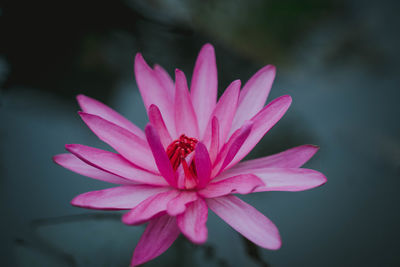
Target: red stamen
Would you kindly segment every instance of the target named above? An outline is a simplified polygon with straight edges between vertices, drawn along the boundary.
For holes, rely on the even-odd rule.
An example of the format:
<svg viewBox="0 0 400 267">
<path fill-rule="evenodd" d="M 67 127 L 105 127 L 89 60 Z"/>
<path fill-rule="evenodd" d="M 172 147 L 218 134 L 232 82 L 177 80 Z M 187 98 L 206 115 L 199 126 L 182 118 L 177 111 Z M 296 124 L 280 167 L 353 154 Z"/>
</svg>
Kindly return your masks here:
<svg viewBox="0 0 400 267">
<path fill-rule="evenodd" d="M 179 139 L 173 141 L 167 148 L 166 152 L 170 160 L 174 170 L 176 170 L 179 166 L 181 164 L 182 160 L 186 158 L 186 156 L 193 152 L 195 148 L 198 141 L 197 139 L 188 137 L 183 134 L 179 137 Z M 195 168 L 194 163 L 193 161 L 191 165 L 189 168 L 194 175 L 195 173 Z"/>
<path fill-rule="evenodd" d="M 193 159 L 189 166 L 185 159 L 188 155 L 194 151 L 198 140 L 194 138 L 189 138 L 183 134 L 178 139 L 173 141 L 167 148 L 166 152 L 169 158 L 173 168 L 176 172 L 181 163 L 185 174 L 184 188 L 188 189 L 192 189 L 196 187 L 198 183 L 197 178 L 196 169 L 194 160 Z"/>
</svg>

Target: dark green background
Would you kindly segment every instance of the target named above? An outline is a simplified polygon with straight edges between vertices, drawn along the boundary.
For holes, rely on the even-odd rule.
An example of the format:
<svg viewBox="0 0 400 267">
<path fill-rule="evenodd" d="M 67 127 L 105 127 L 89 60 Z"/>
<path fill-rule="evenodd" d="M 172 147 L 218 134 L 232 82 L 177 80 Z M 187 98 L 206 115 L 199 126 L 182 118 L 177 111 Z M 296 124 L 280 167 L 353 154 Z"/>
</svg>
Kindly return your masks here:
<svg viewBox="0 0 400 267">
<path fill-rule="evenodd" d="M 262 66 L 271 63 L 277 66 L 277 76 L 269 100 L 288 93 L 293 97 L 293 106 L 248 157 L 252 158 L 274 153 L 298 145 L 309 143 L 318 145 L 322 148 L 306 166 L 323 172 L 328 178 L 328 183 L 320 188 L 298 193 L 278 192 L 260 193 L 242 197 L 275 222 L 282 234 L 283 246 L 279 251 L 267 251 L 249 244 L 214 214 L 209 217 L 209 241 L 202 247 L 195 246 L 181 238 L 165 253 L 145 266 L 399 266 L 399 194 L 400 182 L 399 67 L 399 1 L 339 1 L 295 0 L 273 1 L 201 1 L 154 0 L 148 1 L 3 1 L 0 5 L 0 150 L 1 266 L 127 266 L 143 228 L 122 225 L 119 213 L 84 210 L 70 206 L 69 202 L 76 194 L 107 187 L 105 183 L 79 176 L 52 163 L 51 156 L 63 152 L 65 143 L 78 143 L 105 148 L 78 118 L 75 95 L 82 93 L 96 98 L 111 106 L 143 128 L 147 120 L 133 75 L 133 61 L 135 53 L 141 51 L 149 64 L 159 63 L 172 73 L 175 67 L 181 68 L 190 77 L 199 48 L 208 41 L 216 47 L 220 94 L 231 81 L 239 78 L 244 82 Z"/>
</svg>

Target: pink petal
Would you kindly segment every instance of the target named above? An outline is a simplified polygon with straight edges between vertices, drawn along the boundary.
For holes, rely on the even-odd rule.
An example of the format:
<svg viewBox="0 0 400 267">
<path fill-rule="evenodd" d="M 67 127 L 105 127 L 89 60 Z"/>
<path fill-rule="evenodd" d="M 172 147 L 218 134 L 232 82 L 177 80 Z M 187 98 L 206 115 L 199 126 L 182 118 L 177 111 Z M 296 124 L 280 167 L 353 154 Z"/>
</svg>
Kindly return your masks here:
<svg viewBox="0 0 400 267">
<path fill-rule="evenodd" d="M 198 182 L 199 182 L 198 187 L 201 188 L 205 187 L 208 183 L 210 179 L 211 171 L 212 168 L 211 163 L 210 157 L 206 148 L 204 144 L 200 142 L 198 142 L 195 149 L 195 153 L 194 157 Z"/>
<path fill-rule="evenodd" d="M 177 69 L 175 70 L 176 77 L 176 83 L 175 106 L 175 116 L 176 132 L 178 136 L 184 134 L 190 137 L 198 138 L 198 127 L 196 115 L 194 110 L 192 104 L 188 90 L 186 78 L 183 72 Z"/>
<path fill-rule="evenodd" d="M 149 220 L 166 211 L 168 202 L 178 196 L 179 191 L 173 189 L 153 196 L 148 198 L 135 207 L 130 211 L 123 215 L 122 220 L 125 224 L 132 225 L 136 225 L 141 224 Z"/>
<path fill-rule="evenodd" d="M 135 182 L 153 185 L 168 185 L 164 179 L 160 176 L 138 168 L 125 159 L 121 155 L 107 151 L 78 144 L 69 144 L 65 146 L 67 150 L 83 161 L 93 166 L 102 170 L 125 178 L 131 180 Z"/>
<path fill-rule="evenodd" d="M 84 208 L 94 209 L 111 210 L 132 209 L 147 198 L 162 192 L 169 190 L 169 188 L 165 187 L 157 187 L 146 185 L 131 185 L 127 186 L 121 186 L 97 191 L 93 191 L 82 194 L 75 197 L 71 202 L 72 205 L 77 206 Z"/>
<path fill-rule="evenodd" d="M 214 49 L 211 44 L 205 44 L 202 48 L 196 61 L 191 83 L 191 97 L 194 109 L 197 116 L 200 137 L 202 137 L 209 121 L 211 114 L 213 111 L 216 104 L 218 84 L 217 75 L 217 69 Z"/>
<path fill-rule="evenodd" d="M 151 69 L 147 64 L 140 53 L 138 53 L 135 58 L 135 74 L 137 83 L 145 106 L 147 111 L 151 104 L 156 105 L 160 110 L 163 117 L 166 125 L 170 134 L 174 137 L 175 135 L 175 131 L 174 104 L 174 99 L 170 92 L 164 88 L 154 70 Z"/>
<path fill-rule="evenodd" d="M 213 113 L 213 116 L 216 116 L 220 124 L 219 127 L 220 132 L 219 137 L 219 144 L 224 144 L 229 134 L 236 111 L 240 88 L 241 84 L 240 80 L 234 80 L 228 87 L 220 98 L 217 104 Z"/>
<path fill-rule="evenodd" d="M 234 158 L 237 153 L 241 148 L 245 142 L 251 132 L 253 126 L 253 122 L 248 121 L 239 129 L 233 134 L 229 140 L 224 146 L 219 154 L 217 158 L 217 163 L 215 167 L 214 165 L 212 177 L 214 177 L 224 170 L 224 169 Z"/>
<path fill-rule="evenodd" d="M 256 176 L 252 174 L 243 174 L 236 176 L 232 177 L 213 183 L 208 184 L 206 188 L 203 189 L 198 192 L 200 196 L 207 198 L 213 198 L 222 196 L 227 195 L 232 193 L 247 194 L 252 193 L 256 188 L 260 186 L 264 186 L 264 182 Z"/>
<path fill-rule="evenodd" d="M 219 126 L 219 122 L 217 118 L 215 117 L 213 117 L 211 127 L 212 127 L 211 138 L 211 142 L 209 150 L 210 152 L 210 159 L 213 164 L 216 159 L 219 151 L 219 146 L 223 144 L 219 140 L 220 133 Z"/>
<path fill-rule="evenodd" d="M 147 142 L 129 131 L 99 117 L 94 115 L 80 112 L 80 116 L 89 127 L 100 139 L 108 144 L 128 160 L 137 165 L 151 171 L 156 171 L 156 165 Z"/>
<path fill-rule="evenodd" d="M 169 215 L 174 216 L 175 216 L 184 212 L 185 212 L 187 204 L 197 200 L 198 198 L 196 192 L 192 191 L 181 191 L 179 195 L 170 201 L 167 205 L 167 211 Z"/>
<path fill-rule="evenodd" d="M 94 99 L 81 94 L 76 97 L 83 112 L 94 115 L 98 116 L 119 126 L 131 132 L 142 139 L 146 139 L 145 138 L 144 132 L 138 127 L 121 115 L 109 107 L 98 101 Z"/>
<path fill-rule="evenodd" d="M 172 141 L 171 137 L 167 129 L 161 114 L 160 111 L 157 106 L 153 105 L 151 105 L 148 110 L 149 120 L 150 122 L 159 134 L 160 138 L 161 141 L 165 149 L 168 147 L 168 146 Z"/>
<path fill-rule="evenodd" d="M 163 87 L 167 90 L 168 94 L 170 94 L 172 98 L 170 99 L 174 99 L 175 90 L 175 86 L 173 81 L 171 77 L 164 68 L 163 69 L 160 65 L 156 64 L 155 66 L 154 64 L 154 71 L 160 82 Z"/>
<path fill-rule="evenodd" d="M 107 172 L 92 166 L 86 163 L 78 158 L 72 154 L 66 153 L 64 154 L 60 154 L 53 157 L 53 161 L 59 165 L 65 168 L 82 175 L 95 179 L 111 183 L 118 184 L 134 184 L 135 182 L 131 180 L 125 179 L 116 175 Z"/>
<path fill-rule="evenodd" d="M 175 217 L 171 217 L 167 215 L 163 215 L 150 221 L 140 239 L 138 244 L 135 249 L 131 263 L 131 266 L 137 266 L 144 263 L 157 257 L 166 251 L 173 243 L 179 235 L 180 233 L 178 226 L 177 226 Z"/>
<path fill-rule="evenodd" d="M 212 210 L 227 223 L 238 232 L 257 245 L 267 249 L 276 250 L 281 247 L 281 239 L 277 227 L 266 217 L 253 207 L 234 196 L 230 195 L 206 200 L 208 207 Z"/>
<path fill-rule="evenodd" d="M 299 168 L 304 164 L 318 151 L 319 147 L 312 145 L 304 145 L 295 147 L 279 153 L 261 158 L 246 161 L 238 164 L 231 168 L 233 169 L 243 171 L 241 170 L 251 171 L 255 169 L 262 168 Z"/>
<path fill-rule="evenodd" d="M 222 170 L 231 162 L 247 139 L 251 131 L 253 124 L 252 122 L 248 122 L 244 124 L 244 125 L 240 130 L 240 131 L 237 137 L 232 142 L 229 147 L 227 154 L 221 167 L 221 171 Z"/>
<path fill-rule="evenodd" d="M 198 244 L 202 244 L 207 240 L 208 232 L 206 224 L 208 217 L 208 208 L 206 203 L 203 199 L 199 198 L 198 200 L 189 204 L 185 212 L 186 213 L 181 214 L 177 216 L 177 223 L 181 231 L 188 239 L 194 243 Z"/>
<path fill-rule="evenodd" d="M 273 65 L 268 65 L 260 69 L 256 74 L 255 73 L 245 85 L 240 93 L 238 105 L 235 117 L 233 121 L 231 132 L 233 132 L 237 129 L 242 125 L 244 121 L 248 120 L 260 111 L 264 105 L 270 91 L 273 82 L 275 77 L 276 69 Z"/>
<path fill-rule="evenodd" d="M 157 165 L 158 169 L 166 181 L 172 186 L 176 186 L 175 174 L 169 159 L 160 140 L 160 138 L 157 132 L 151 124 L 148 124 L 145 129 L 146 136 L 152 152 Z"/>
<path fill-rule="evenodd" d="M 259 168 L 251 171 L 251 173 L 255 175 L 261 179 L 265 184 L 265 186 L 261 186 L 255 189 L 255 192 L 268 191 L 300 191 L 309 189 L 317 187 L 322 185 L 327 182 L 326 177 L 321 173 L 317 171 L 309 169 L 299 168 Z M 228 176 L 234 175 L 238 175 L 241 173 L 249 172 L 249 170 L 229 170 L 225 173 L 221 174 L 221 178 L 218 179 L 223 179 Z"/>
<path fill-rule="evenodd" d="M 260 140 L 280 119 L 285 113 L 289 107 L 292 101 L 290 96 L 287 95 L 279 97 L 271 102 L 255 116 L 251 120 L 254 124 L 252 128 L 251 132 L 243 145 L 238 152 L 235 157 L 230 163 L 228 167 L 232 166 L 238 162 L 246 156 Z"/>
<path fill-rule="evenodd" d="M 186 177 L 185 171 L 183 167 L 183 164 L 180 164 L 177 169 L 176 171 L 177 183 L 177 188 L 182 189 L 186 188 L 185 187 L 185 183 Z"/>
</svg>

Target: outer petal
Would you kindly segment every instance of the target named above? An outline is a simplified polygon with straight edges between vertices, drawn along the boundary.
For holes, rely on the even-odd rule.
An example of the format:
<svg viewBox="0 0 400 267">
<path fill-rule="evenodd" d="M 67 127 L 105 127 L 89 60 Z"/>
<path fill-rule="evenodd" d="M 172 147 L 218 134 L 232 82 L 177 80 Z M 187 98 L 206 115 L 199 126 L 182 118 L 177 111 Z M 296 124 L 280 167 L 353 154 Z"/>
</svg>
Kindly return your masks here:
<svg viewBox="0 0 400 267">
<path fill-rule="evenodd" d="M 185 212 L 186 213 L 181 214 L 177 216 L 177 223 L 180 229 L 185 236 L 194 243 L 198 244 L 202 244 L 207 240 L 208 232 L 206 224 L 208 217 L 208 208 L 206 202 L 200 197 L 198 200 L 189 204 Z"/>
<path fill-rule="evenodd" d="M 197 143 L 195 150 L 195 154 L 194 158 L 195 162 L 197 176 L 199 183 L 197 187 L 202 188 L 206 186 L 210 179 L 211 171 L 212 165 L 211 167 L 211 162 L 210 157 L 206 148 L 204 144 L 200 142 Z"/>
<path fill-rule="evenodd" d="M 255 74 L 253 75 L 243 88 L 240 94 L 238 105 L 231 132 L 233 132 L 237 129 L 242 125 L 244 121 L 248 120 L 260 111 L 264 105 L 270 91 L 273 82 L 275 77 L 276 69 L 273 65 L 267 65 L 261 69 Z"/>
<path fill-rule="evenodd" d="M 166 211 L 168 202 L 175 198 L 180 192 L 176 190 L 172 189 L 170 190 L 156 195 L 149 198 L 142 202 L 130 211 L 122 216 L 122 220 L 125 224 L 132 225 L 136 225 L 141 224 L 155 217 L 161 213 Z"/>
<path fill-rule="evenodd" d="M 213 183 L 208 184 L 206 188 L 203 189 L 198 192 L 200 196 L 207 198 L 213 198 L 222 196 L 227 195 L 232 193 L 247 194 L 252 193 L 256 188 L 260 186 L 264 186 L 264 182 L 256 176 L 252 174 L 243 174 L 236 176 L 232 177 Z"/>
<path fill-rule="evenodd" d="M 233 169 L 242 171 L 247 170 L 251 172 L 252 170 L 260 168 L 300 168 L 304 164 L 318 151 L 319 147 L 312 145 L 303 145 L 301 146 L 295 147 L 276 154 L 260 158 L 239 163 L 231 168 Z"/>
<path fill-rule="evenodd" d="M 157 257 L 163 253 L 169 248 L 179 235 L 180 233 L 179 229 L 176 223 L 175 217 L 171 217 L 167 215 L 163 215 L 150 221 L 139 241 L 139 242 L 135 249 L 131 263 L 131 266 L 137 266 Z"/>
<path fill-rule="evenodd" d="M 76 97 L 83 112 L 90 114 L 96 115 L 121 127 L 126 129 L 126 130 L 130 131 L 134 134 L 143 139 L 145 139 L 144 132 L 138 127 L 114 110 L 100 102 L 94 99 L 81 94 Z"/>
<path fill-rule="evenodd" d="M 273 250 L 279 249 L 281 246 L 281 239 L 277 227 L 266 217 L 250 205 L 244 202 L 238 198 L 230 195 L 206 200 L 208 207 L 212 210 L 227 223 L 233 228 L 254 243 L 261 247 Z"/>
<path fill-rule="evenodd" d="M 146 141 L 140 138 L 129 131 L 101 118 L 97 116 L 81 112 L 80 115 L 84 121 L 89 127 L 100 139 L 108 144 L 128 160 L 137 165 L 151 171 L 157 171 L 155 162 L 148 145 Z"/>
<path fill-rule="evenodd" d="M 255 192 L 268 191 L 300 191 L 309 189 L 320 186 L 327 182 L 326 177 L 321 173 L 317 171 L 309 169 L 299 168 L 261 168 L 252 170 L 251 173 L 255 175 L 261 179 L 265 184 L 265 186 L 261 186 L 255 189 Z M 223 179 L 232 175 L 238 175 L 242 173 L 248 172 L 250 170 L 228 170 L 227 172 L 220 175 L 219 179 Z"/>
<path fill-rule="evenodd" d="M 177 69 L 175 70 L 176 77 L 176 83 L 175 106 L 175 117 L 176 131 L 177 135 L 184 134 L 188 136 L 198 138 L 199 134 L 198 125 L 196 115 L 194 110 L 192 104 L 188 90 L 186 78 L 183 72 Z"/>
<path fill-rule="evenodd" d="M 164 148 L 167 148 L 168 146 L 172 141 L 171 137 L 167 129 L 163 119 L 160 111 L 157 106 L 153 105 L 152 104 L 149 108 L 148 113 L 150 123 L 152 124 L 159 134 L 161 143 L 163 144 Z"/>
<path fill-rule="evenodd" d="M 198 199 L 196 192 L 192 191 L 181 191 L 179 195 L 170 201 L 167 205 L 167 211 L 169 215 L 174 216 L 175 216 L 182 213 L 186 211 L 186 205 Z"/>
<path fill-rule="evenodd" d="M 269 103 L 268 105 L 255 116 L 250 120 L 254 123 L 250 134 L 243 145 L 238 152 L 235 157 L 228 166 L 232 166 L 238 162 L 246 156 L 253 148 L 266 133 L 276 124 L 285 113 L 289 107 L 291 103 L 291 97 L 287 95 L 278 98 Z"/>
<path fill-rule="evenodd" d="M 125 178 L 131 180 L 135 182 L 153 185 L 168 185 L 164 179 L 160 176 L 138 168 L 133 165 L 124 158 L 118 154 L 103 150 L 82 145 L 76 144 L 66 144 L 66 149 L 73 154 L 83 161 L 95 167 L 105 171 Z"/>
<path fill-rule="evenodd" d="M 172 186 L 176 186 L 175 174 L 171 164 L 165 151 L 163 147 L 157 132 L 151 124 L 148 124 L 145 129 L 146 137 L 151 149 L 159 171 L 167 182 Z"/>
<path fill-rule="evenodd" d="M 154 71 L 160 82 L 163 87 L 167 90 L 168 94 L 170 94 L 172 98 L 170 99 L 174 99 L 175 90 L 175 86 L 173 81 L 171 77 L 164 68 L 163 69 L 160 65 L 156 64 L 155 66 L 154 64 Z"/>
<path fill-rule="evenodd" d="M 197 59 L 192 77 L 191 88 L 191 97 L 194 109 L 196 113 L 198 121 L 200 138 L 202 137 L 209 121 L 211 114 L 213 111 L 216 104 L 218 84 L 217 75 L 217 71 L 214 48 L 211 44 L 205 44 L 202 48 Z"/>
<path fill-rule="evenodd" d="M 129 186 L 123 186 L 111 188 L 103 190 L 89 192 L 76 196 L 71 202 L 72 205 L 77 206 L 84 208 L 94 209 L 111 210 L 131 209 L 138 205 L 142 201 L 156 194 L 170 190 L 166 187 L 157 187 L 146 185 L 131 185 Z"/>
<path fill-rule="evenodd" d="M 219 144 L 224 144 L 228 137 L 236 111 L 240 88 L 241 84 L 240 80 L 234 80 L 228 87 L 220 98 L 217 104 L 213 113 L 213 116 L 216 116 L 220 125 L 219 126 L 220 133 L 219 136 Z"/>
<path fill-rule="evenodd" d="M 175 136 L 175 121 L 173 109 L 174 103 L 174 99 L 172 94 L 167 90 L 164 87 L 160 82 L 154 70 L 151 69 L 147 64 L 140 53 L 138 53 L 135 58 L 135 72 L 136 80 L 146 108 L 147 110 L 152 103 L 157 106 L 160 110 L 165 122 L 169 132 L 173 136 Z"/>
<path fill-rule="evenodd" d="M 86 163 L 78 158 L 72 154 L 67 153 L 63 154 L 60 154 L 53 157 L 53 161 L 59 165 L 65 168 L 82 175 L 95 179 L 111 183 L 118 184 L 135 184 L 135 182 L 118 176 L 107 172 L 92 166 Z"/>
</svg>

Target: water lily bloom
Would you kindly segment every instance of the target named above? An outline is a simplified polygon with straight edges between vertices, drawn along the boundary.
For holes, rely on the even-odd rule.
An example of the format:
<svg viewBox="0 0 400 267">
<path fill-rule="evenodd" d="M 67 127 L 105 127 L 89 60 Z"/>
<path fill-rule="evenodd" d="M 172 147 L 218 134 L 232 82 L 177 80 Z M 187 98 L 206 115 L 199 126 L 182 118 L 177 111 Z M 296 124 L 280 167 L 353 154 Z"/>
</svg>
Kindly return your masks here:
<svg viewBox="0 0 400 267">
<path fill-rule="evenodd" d="M 299 146 L 274 155 L 239 163 L 286 112 L 291 103 L 291 97 L 287 95 L 279 97 L 264 106 L 275 76 L 275 66 L 268 65 L 259 70 L 242 88 L 239 80 L 233 81 L 217 101 L 217 70 L 213 45 L 207 44 L 202 47 L 195 65 L 189 91 L 187 81 L 183 72 L 177 69 L 175 73 L 175 83 L 163 68 L 157 65 L 152 69 L 138 52 L 135 59 L 135 76 L 149 119 L 149 124 L 142 130 L 112 109 L 98 101 L 83 95 L 76 97 L 82 110 L 79 114 L 88 127 L 103 141 L 113 148 L 117 153 L 77 144 L 67 144 L 66 149 L 71 153 L 55 155 L 54 161 L 61 166 L 85 176 L 119 185 L 104 190 L 92 191 L 77 196 L 70 202 L 75 206 L 92 209 L 109 210 L 130 210 L 121 217 L 124 223 L 130 225 L 148 224 L 135 249 L 131 265 L 136 266 L 157 257 L 169 248 L 180 233 L 196 244 L 205 243 L 208 233 L 206 225 L 209 209 L 216 213 L 219 217 L 249 240 L 266 249 L 276 250 L 282 246 L 278 228 L 265 216 L 235 195 L 267 191 L 300 191 L 320 186 L 326 182 L 324 175 L 314 170 L 299 168 L 317 152 L 318 148 L 312 145 Z"/>
</svg>

